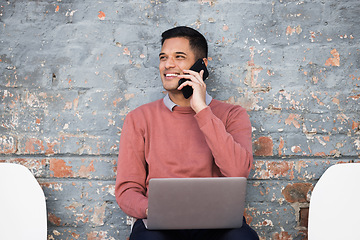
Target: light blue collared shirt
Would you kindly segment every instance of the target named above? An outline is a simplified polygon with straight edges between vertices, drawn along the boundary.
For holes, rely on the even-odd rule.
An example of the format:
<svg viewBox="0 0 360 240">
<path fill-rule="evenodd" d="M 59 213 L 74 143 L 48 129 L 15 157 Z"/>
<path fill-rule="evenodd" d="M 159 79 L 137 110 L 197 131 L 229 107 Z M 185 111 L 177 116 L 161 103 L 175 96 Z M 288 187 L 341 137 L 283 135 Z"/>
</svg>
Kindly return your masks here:
<svg viewBox="0 0 360 240">
<path fill-rule="evenodd" d="M 165 94 L 167 95 L 163 98 L 163 101 L 166 107 L 172 112 L 174 107 L 179 105 L 176 104 L 170 99 L 169 94 Z M 212 101 L 212 97 L 206 92 L 206 105 L 209 105 L 211 102 Z"/>
</svg>

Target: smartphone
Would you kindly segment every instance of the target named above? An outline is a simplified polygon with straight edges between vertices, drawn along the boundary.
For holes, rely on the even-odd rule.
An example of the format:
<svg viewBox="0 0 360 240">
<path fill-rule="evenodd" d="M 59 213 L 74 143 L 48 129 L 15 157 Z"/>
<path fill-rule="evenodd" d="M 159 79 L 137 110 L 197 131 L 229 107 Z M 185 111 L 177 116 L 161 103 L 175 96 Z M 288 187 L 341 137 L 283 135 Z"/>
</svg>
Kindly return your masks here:
<svg viewBox="0 0 360 240">
<path fill-rule="evenodd" d="M 199 72 L 202 70 L 204 70 L 203 77 L 204 82 L 205 80 L 209 75 L 209 73 L 203 60 L 204 59 L 198 59 L 195 63 L 190 69 L 191 70 L 198 72 Z M 181 90 L 185 98 L 188 99 L 193 93 L 193 88 L 190 86 L 186 86 L 181 89 Z M 178 81 L 179 86 L 186 81 L 191 81 L 188 79 L 183 78 Z"/>
</svg>

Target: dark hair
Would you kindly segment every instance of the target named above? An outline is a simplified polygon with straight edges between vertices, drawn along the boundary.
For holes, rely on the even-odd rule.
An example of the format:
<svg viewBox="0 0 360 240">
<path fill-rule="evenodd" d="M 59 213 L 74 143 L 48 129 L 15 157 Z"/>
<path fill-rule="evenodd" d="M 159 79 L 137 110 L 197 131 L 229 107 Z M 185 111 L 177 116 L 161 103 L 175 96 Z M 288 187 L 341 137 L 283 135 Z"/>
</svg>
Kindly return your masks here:
<svg viewBox="0 0 360 240">
<path fill-rule="evenodd" d="M 204 36 L 199 32 L 198 31 L 188 27 L 184 26 L 180 26 L 168 30 L 162 33 L 161 45 L 163 45 L 165 40 L 167 39 L 179 37 L 183 37 L 189 40 L 190 47 L 192 48 L 197 58 L 207 58 L 208 56 L 208 47 L 207 42 Z"/>
</svg>

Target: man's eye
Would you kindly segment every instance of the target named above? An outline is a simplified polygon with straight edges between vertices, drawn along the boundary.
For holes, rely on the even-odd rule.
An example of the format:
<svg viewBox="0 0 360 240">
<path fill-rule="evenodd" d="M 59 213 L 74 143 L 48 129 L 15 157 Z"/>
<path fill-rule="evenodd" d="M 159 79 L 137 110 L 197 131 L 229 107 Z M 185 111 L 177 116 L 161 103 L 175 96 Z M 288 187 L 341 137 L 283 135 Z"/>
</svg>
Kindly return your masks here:
<svg viewBox="0 0 360 240">
<path fill-rule="evenodd" d="M 185 57 L 181 55 L 179 55 L 175 58 L 182 59 L 186 58 Z"/>
<path fill-rule="evenodd" d="M 160 60 L 165 60 L 167 58 L 164 56 L 159 57 Z"/>
</svg>

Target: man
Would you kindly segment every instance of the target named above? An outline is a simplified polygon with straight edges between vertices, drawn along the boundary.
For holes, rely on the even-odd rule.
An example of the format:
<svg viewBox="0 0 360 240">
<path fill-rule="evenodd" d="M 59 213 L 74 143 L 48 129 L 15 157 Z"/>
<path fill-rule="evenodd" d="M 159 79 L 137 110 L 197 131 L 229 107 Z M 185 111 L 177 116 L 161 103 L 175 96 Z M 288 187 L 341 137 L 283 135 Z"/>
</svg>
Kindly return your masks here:
<svg viewBox="0 0 360 240">
<path fill-rule="evenodd" d="M 127 214 L 138 219 L 133 228 L 130 239 L 134 240 L 159 239 L 163 240 L 186 239 L 258 239 L 256 232 L 249 227 L 245 222 L 241 228 L 228 230 L 197 230 L 151 231 L 146 229 L 142 220 L 147 217 L 148 195 L 148 185 L 151 178 L 215 177 L 248 177 L 253 159 L 252 154 L 251 125 L 246 110 L 239 106 L 230 105 L 211 98 L 206 91 L 206 85 L 202 79 L 203 70 L 199 73 L 189 70 L 194 63 L 200 58 L 208 65 L 207 55 L 208 49 L 207 42 L 203 35 L 191 28 L 185 27 L 177 27 L 166 31 L 162 35 L 159 69 L 162 82 L 167 94 L 163 99 L 141 106 L 128 114 L 124 123 L 120 142 L 116 186 L 116 199 L 121 209 Z M 181 90 L 184 86 L 190 86 L 193 90 L 193 95 L 186 99 Z M 182 78 L 190 79 L 179 86 L 178 82 Z"/>
</svg>

